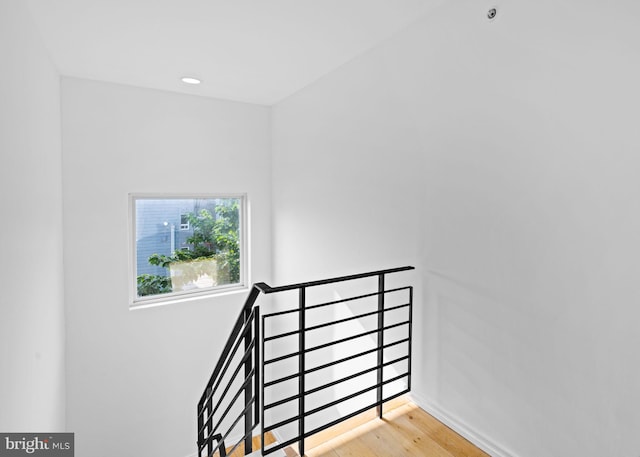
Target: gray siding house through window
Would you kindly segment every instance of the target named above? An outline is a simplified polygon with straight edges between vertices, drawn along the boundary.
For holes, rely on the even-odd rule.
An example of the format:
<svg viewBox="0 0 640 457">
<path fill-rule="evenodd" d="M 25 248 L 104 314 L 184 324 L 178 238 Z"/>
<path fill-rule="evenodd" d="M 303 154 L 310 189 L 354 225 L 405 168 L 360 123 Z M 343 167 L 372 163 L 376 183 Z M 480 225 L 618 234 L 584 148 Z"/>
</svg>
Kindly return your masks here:
<svg viewBox="0 0 640 457">
<path fill-rule="evenodd" d="M 215 200 L 179 199 L 137 199 L 135 204 L 137 260 L 137 275 L 146 274 L 165 276 L 169 274 L 167 269 L 149 264 L 148 259 L 153 254 L 171 255 L 174 250 L 189 249 L 187 239 L 193 234 L 193 230 L 186 221 L 185 215 L 198 212 L 202 209 L 207 209 L 215 215 Z"/>
</svg>

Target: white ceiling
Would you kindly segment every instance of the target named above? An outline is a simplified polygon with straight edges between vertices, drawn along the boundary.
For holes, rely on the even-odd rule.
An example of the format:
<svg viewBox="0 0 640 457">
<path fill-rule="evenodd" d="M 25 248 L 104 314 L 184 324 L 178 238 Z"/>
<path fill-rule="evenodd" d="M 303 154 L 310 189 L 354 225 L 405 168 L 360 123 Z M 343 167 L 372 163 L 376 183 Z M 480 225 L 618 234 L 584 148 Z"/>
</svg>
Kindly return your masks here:
<svg viewBox="0 0 640 457">
<path fill-rule="evenodd" d="M 53 60 L 61 74 L 65 75 L 268 105 L 274 104 L 393 35 L 439 4 L 444 0 L 27 0 Z M 200 86 L 189 86 L 179 81 L 181 76 L 194 76 L 203 80 Z"/>
</svg>

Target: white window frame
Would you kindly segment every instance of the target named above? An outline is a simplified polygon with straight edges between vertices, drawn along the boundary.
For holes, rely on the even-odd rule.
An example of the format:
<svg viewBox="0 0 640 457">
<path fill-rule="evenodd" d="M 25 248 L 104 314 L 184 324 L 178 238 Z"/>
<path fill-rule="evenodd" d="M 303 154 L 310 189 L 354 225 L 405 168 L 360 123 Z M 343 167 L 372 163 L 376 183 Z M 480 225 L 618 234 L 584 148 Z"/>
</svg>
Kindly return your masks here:
<svg viewBox="0 0 640 457">
<path fill-rule="evenodd" d="M 181 220 L 180 225 L 180 230 L 183 231 L 187 231 L 190 229 L 190 225 L 188 219 L 186 223 L 184 223 L 182 222 L 183 218 L 186 214 L 181 214 L 180 216 Z"/>
<path fill-rule="evenodd" d="M 218 296 L 248 290 L 249 279 L 248 216 L 248 198 L 246 193 L 129 193 L 129 303 L 130 309 L 146 308 L 152 306 L 183 302 L 197 298 Z M 165 200 L 204 199 L 224 199 L 227 198 L 240 199 L 239 227 L 240 257 L 240 279 L 239 283 L 208 288 L 174 292 L 163 294 L 139 297 L 137 291 L 137 259 L 136 224 L 136 201 L 147 199 Z"/>
</svg>

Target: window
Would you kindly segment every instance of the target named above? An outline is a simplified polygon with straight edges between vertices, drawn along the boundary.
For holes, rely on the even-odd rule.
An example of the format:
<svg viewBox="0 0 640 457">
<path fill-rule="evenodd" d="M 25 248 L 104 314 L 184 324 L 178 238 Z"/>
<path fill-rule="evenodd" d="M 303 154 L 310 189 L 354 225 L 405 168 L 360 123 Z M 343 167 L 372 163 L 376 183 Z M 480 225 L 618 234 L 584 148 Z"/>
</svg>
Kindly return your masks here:
<svg viewBox="0 0 640 457">
<path fill-rule="evenodd" d="M 246 251 L 244 239 L 245 229 L 245 197 L 241 195 L 227 196 L 133 196 L 129 197 L 132 226 L 132 263 L 131 294 L 133 306 L 171 300 L 192 295 L 210 294 L 244 287 L 245 279 Z"/>
<path fill-rule="evenodd" d="M 180 230 L 189 230 L 190 228 L 189 218 L 189 214 L 183 214 L 181 215 Z"/>
</svg>

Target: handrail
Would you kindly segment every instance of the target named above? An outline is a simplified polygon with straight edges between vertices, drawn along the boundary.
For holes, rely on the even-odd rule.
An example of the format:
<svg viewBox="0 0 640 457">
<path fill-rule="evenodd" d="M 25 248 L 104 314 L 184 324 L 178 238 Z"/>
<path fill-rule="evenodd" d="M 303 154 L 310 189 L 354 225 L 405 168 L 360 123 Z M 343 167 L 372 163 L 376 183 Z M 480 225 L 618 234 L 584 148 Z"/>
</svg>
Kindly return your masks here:
<svg viewBox="0 0 640 457">
<path fill-rule="evenodd" d="M 264 283 L 258 283 L 254 284 L 261 292 L 268 294 L 305 288 L 330 284 L 333 283 L 342 282 L 389 274 L 392 273 L 406 271 L 416 269 L 412 266 L 407 266 L 390 269 L 381 270 L 365 273 L 336 277 L 328 279 L 300 283 L 283 286 L 272 287 Z"/>
</svg>

